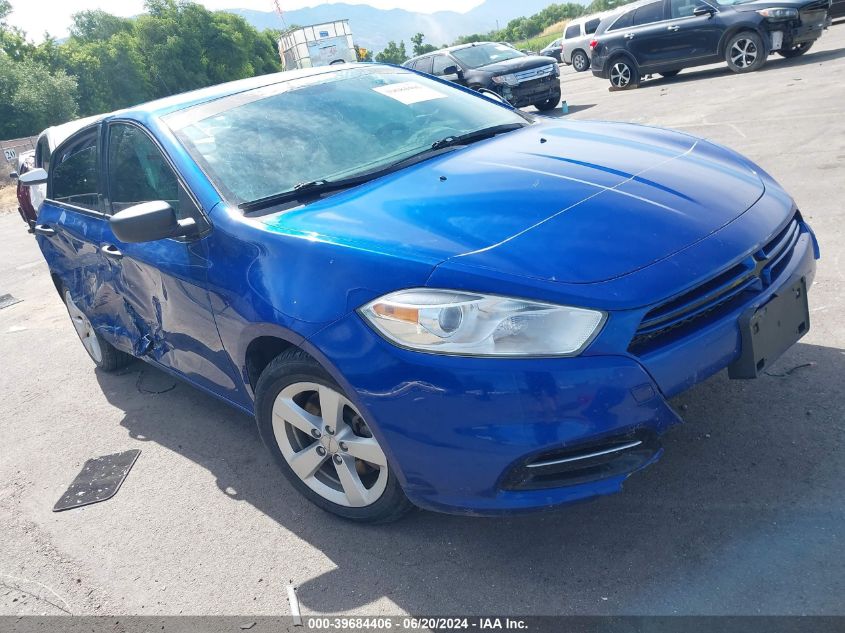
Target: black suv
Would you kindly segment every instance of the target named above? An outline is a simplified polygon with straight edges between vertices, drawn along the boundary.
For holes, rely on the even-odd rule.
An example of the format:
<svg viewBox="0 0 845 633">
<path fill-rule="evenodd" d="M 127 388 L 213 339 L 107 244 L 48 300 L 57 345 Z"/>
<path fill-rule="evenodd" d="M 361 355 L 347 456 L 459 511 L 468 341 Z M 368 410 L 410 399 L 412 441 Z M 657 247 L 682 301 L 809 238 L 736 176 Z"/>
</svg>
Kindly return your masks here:
<svg viewBox="0 0 845 633">
<path fill-rule="evenodd" d="M 555 60 L 545 56 L 527 55 L 505 44 L 489 42 L 481 42 L 446 48 L 408 60 L 403 66 L 436 76 L 478 90 L 486 89 L 495 91 L 515 107 L 533 105 L 542 111 L 554 109 L 561 100 L 561 91 L 558 66 Z"/>
<path fill-rule="evenodd" d="M 624 88 L 637 84 L 643 74 L 658 73 L 665 77 L 674 76 L 684 68 L 714 63 L 724 59 L 732 71 L 740 73 L 758 70 L 772 51 L 784 57 L 794 57 L 807 52 L 829 23 L 829 0 L 707 0 L 642 0 L 602 22 L 591 44 L 593 75 L 609 79 L 613 87 Z"/>
</svg>

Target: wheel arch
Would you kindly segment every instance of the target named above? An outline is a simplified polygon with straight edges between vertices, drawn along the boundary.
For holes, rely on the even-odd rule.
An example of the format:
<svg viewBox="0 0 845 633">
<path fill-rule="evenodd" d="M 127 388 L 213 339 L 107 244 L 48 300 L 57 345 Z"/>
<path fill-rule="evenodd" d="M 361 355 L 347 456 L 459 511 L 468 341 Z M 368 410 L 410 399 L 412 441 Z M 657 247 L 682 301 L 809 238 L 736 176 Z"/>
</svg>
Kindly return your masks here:
<svg viewBox="0 0 845 633">
<path fill-rule="evenodd" d="M 743 32 L 750 32 L 755 34 L 760 37 L 764 47 L 767 56 L 770 52 L 769 47 L 769 43 L 767 35 L 763 30 L 756 25 L 749 23 L 743 23 L 731 27 L 724 32 L 719 43 L 718 53 L 720 57 L 724 58 L 726 51 L 727 43 L 736 35 Z"/>
</svg>

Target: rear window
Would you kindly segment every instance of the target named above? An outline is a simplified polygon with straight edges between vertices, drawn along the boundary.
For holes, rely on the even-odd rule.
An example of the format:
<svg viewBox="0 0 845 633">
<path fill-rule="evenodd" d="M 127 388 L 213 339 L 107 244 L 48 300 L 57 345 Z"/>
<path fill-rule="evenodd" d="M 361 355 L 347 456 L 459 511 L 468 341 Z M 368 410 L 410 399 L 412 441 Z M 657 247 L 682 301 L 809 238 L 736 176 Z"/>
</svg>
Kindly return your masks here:
<svg viewBox="0 0 845 633">
<path fill-rule="evenodd" d="M 636 26 L 654 23 L 663 20 L 663 2 L 656 2 L 645 5 L 635 10 L 633 18 L 633 25 Z"/>
<path fill-rule="evenodd" d="M 587 21 L 584 26 L 586 34 L 593 34 L 597 29 L 601 21 L 601 20 L 597 18 Z"/>
<path fill-rule="evenodd" d="M 580 24 L 575 24 L 567 27 L 564 33 L 564 39 L 571 39 L 580 36 Z"/>
</svg>

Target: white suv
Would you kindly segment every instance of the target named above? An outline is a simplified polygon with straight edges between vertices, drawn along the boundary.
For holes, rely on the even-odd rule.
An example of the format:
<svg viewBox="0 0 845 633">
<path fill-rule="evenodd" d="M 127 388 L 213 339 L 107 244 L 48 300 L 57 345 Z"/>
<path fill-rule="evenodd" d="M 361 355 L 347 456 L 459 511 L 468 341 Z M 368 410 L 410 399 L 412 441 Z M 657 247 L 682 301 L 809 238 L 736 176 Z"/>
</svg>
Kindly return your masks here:
<svg viewBox="0 0 845 633">
<path fill-rule="evenodd" d="M 589 44 L 601 20 L 610 12 L 599 14 L 595 14 L 578 18 L 568 23 L 563 34 L 561 59 L 564 64 L 572 65 L 575 71 L 580 72 L 588 70 L 590 66 L 590 49 Z"/>
</svg>

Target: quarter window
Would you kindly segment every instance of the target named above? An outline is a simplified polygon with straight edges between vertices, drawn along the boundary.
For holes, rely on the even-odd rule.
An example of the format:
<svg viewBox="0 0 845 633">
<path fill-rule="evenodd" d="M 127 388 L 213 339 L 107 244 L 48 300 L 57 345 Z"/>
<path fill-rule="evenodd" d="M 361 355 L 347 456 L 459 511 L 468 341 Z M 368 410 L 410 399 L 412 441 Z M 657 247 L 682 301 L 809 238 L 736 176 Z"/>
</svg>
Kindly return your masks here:
<svg viewBox="0 0 845 633">
<path fill-rule="evenodd" d="M 83 134 L 64 146 L 58 156 L 54 157 L 55 166 L 51 173 L 51 197 L 57 201 L 92 210 L 99 211 L 98 181 L 98 169 L 97 128 Z"/>
<path fill-rule="evenodd" d="M 633 25 L 636 26 L 654 23 L 663 20 L 663 6 L 662 2 L 656 2 L 650 4 L 644 5 L 638 8 L 634 11 L 633 21 Z"/>
<path fill-rule="evenodd" d="M 601 21 L 601 20 L 597 18 L 587 21 L 584 26 L 585 34 L 593 34 L 597 29 Z"/>
<path fill-rule="evenodd" d="M 432 70 L 432 57 L 428 57 L 418 60 L 416 63 L 415 70 L 426 73 L 431 74 Z"/>
<path fill-rule="evenodd" d="M 580 36 L 580 24 L 574 24 L 567 27 L 564 33 L 564 39 L 571 39 Z"/>
<path fill-rule="evenodd" d="M 176 176 L 159 149 L 146 133 L 134 125 L 122 124 L 115 124 L 109 127 L 108 177 L 112 212 L 116 212 L 139 203 L 162 200 L 167 201 L 176 212 L 178 217 L 182 218 L 180 187 Z"/>
</svg>

